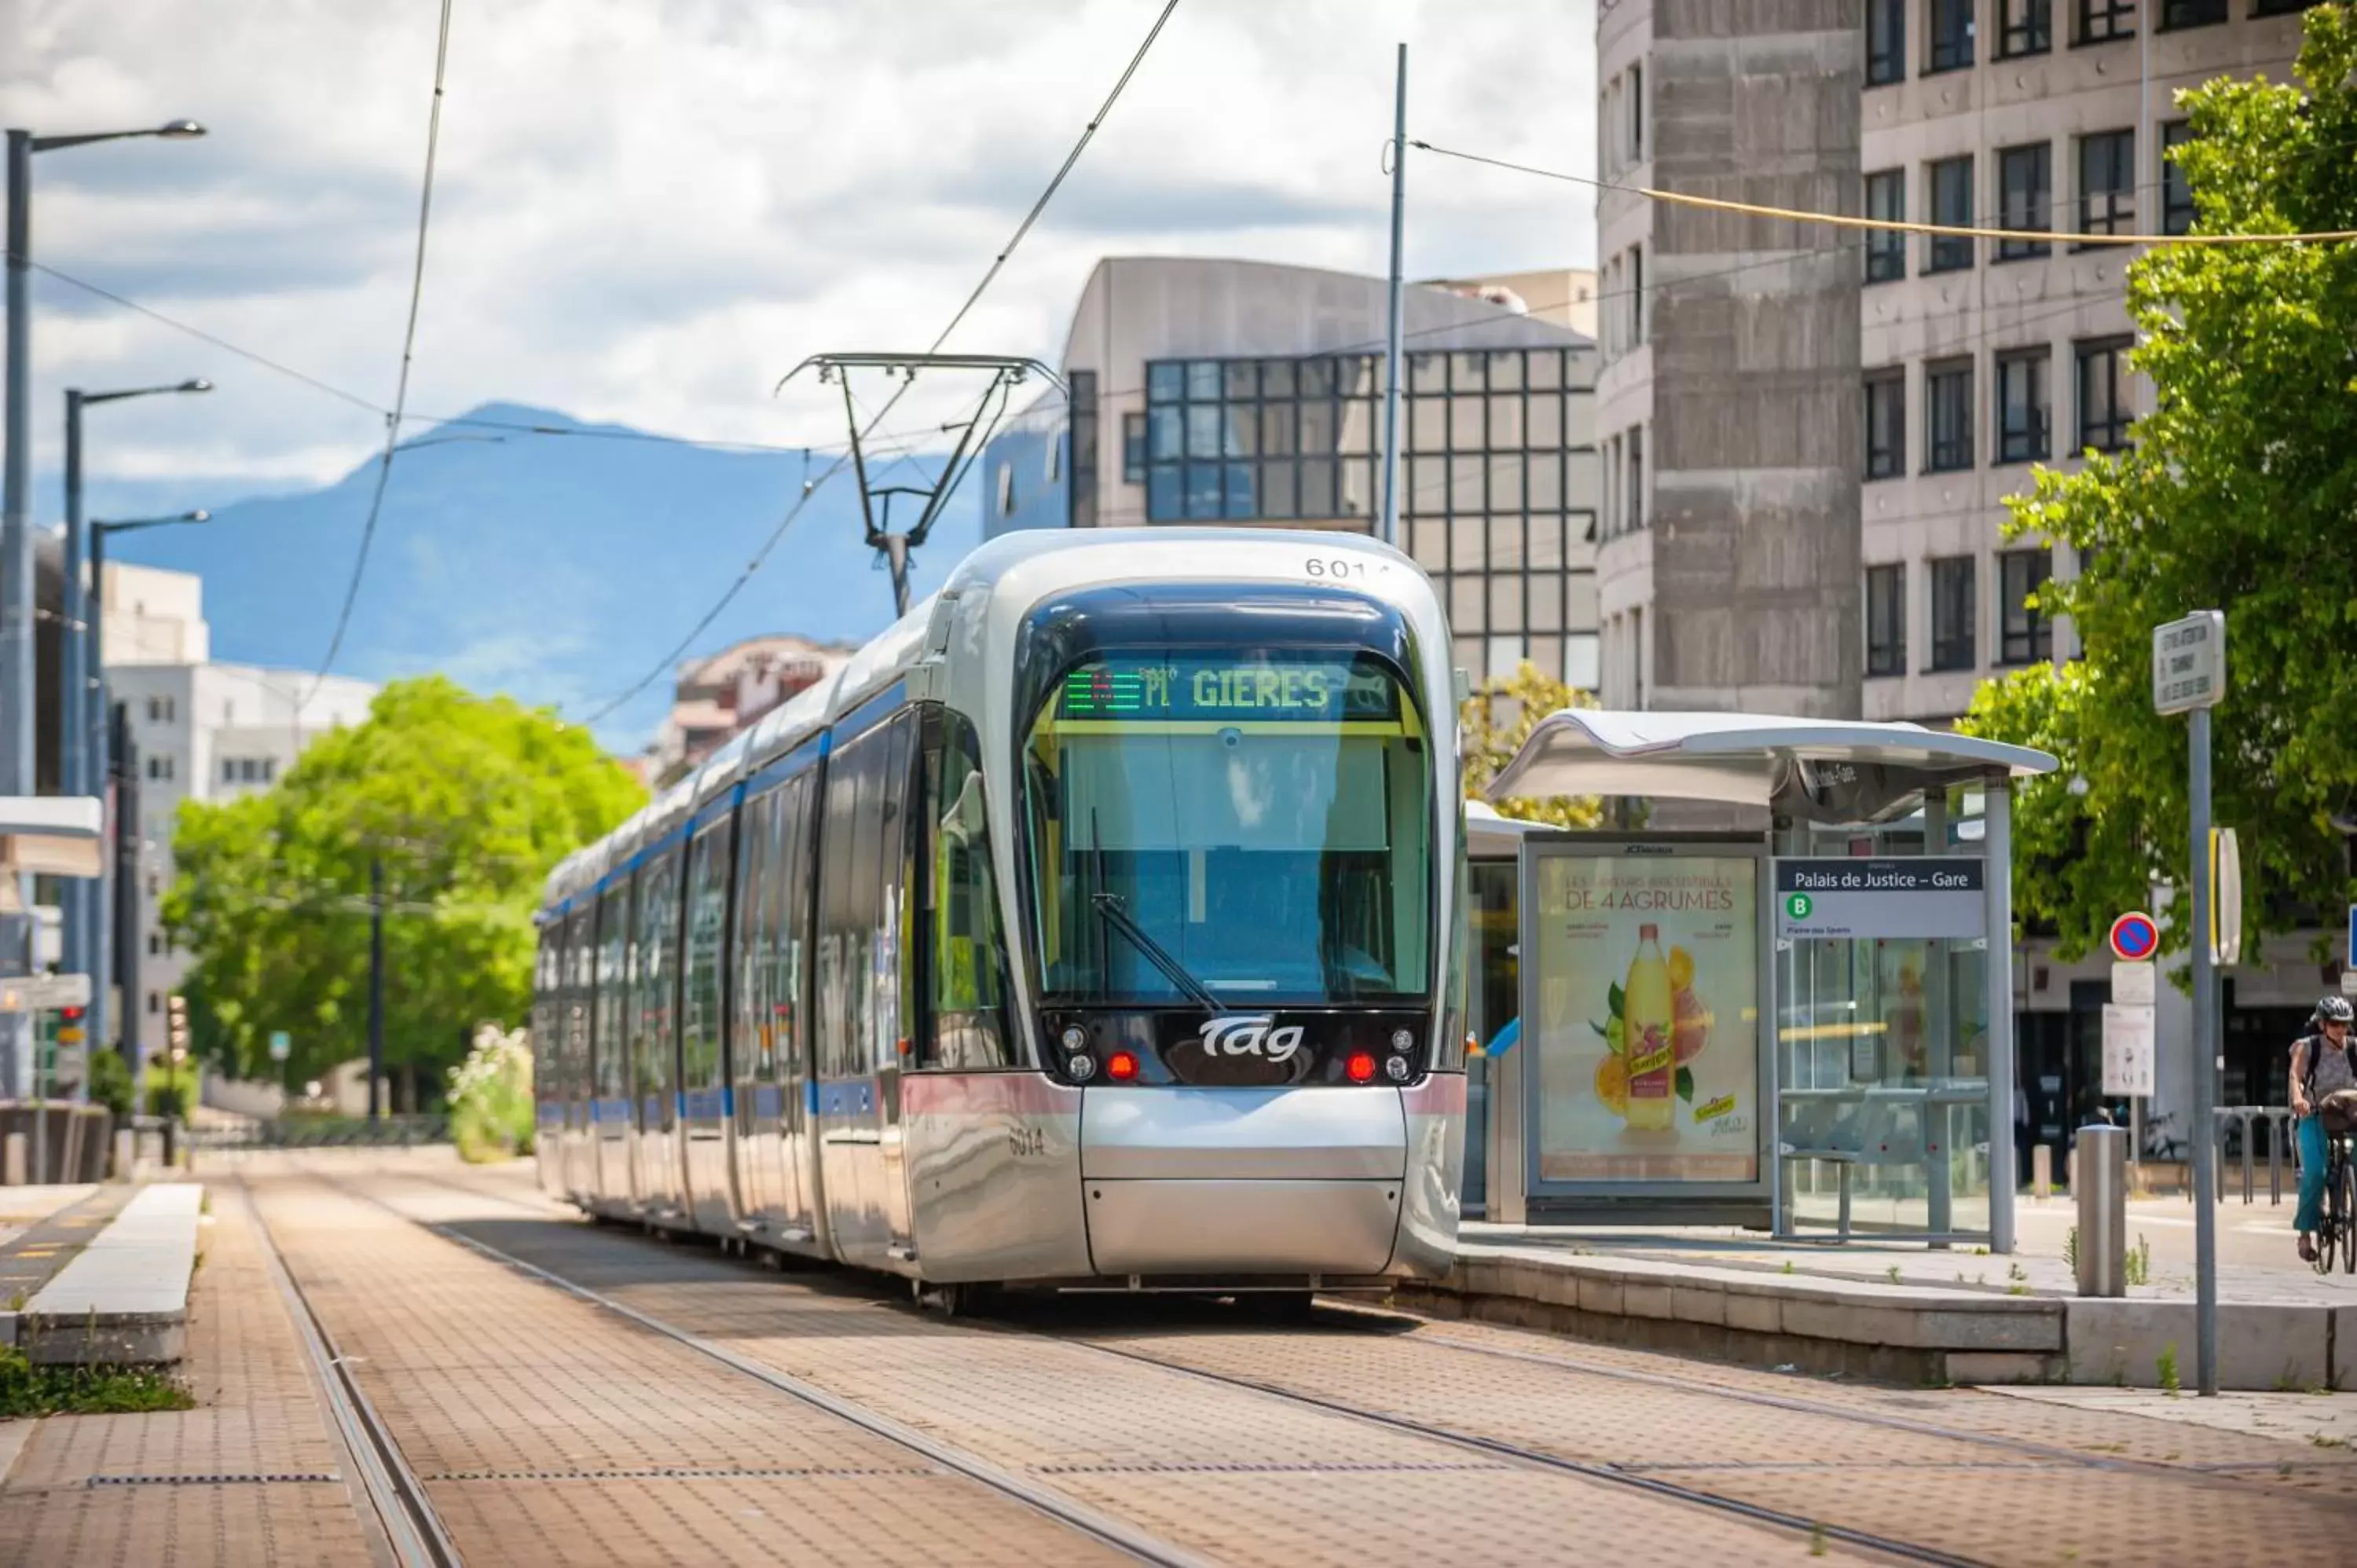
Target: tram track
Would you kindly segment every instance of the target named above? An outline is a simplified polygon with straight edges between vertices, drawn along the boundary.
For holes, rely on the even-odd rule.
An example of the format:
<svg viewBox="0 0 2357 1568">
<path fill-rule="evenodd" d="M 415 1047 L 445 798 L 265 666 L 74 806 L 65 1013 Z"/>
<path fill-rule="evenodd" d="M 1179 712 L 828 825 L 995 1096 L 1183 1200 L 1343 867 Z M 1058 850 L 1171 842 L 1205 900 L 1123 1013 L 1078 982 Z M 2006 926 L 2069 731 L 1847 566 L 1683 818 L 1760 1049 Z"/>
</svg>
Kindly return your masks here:
<svg viewBox="0 0 2357 1568">
<path fill-rule="evenodd" d="M 952 1331 L 1030 1338 L 1172 1373 L 1448 1446 L 1517 1467 L 1555 1473 L 1723 1515 L 1789 1534 L 1812 1545 L 1838 1544 L 1879 1560 L 1956 1568 L 1984 1568 L 1984 1559 L 1728 1497 L 1701 1487 L 1602 1463 L 1575 1458 L 1286 1387 L 1278 1383 L 1225 1373 L 1101 1342 L 1011 1324 L 961 1317 Z M 453 1224 L 422 1219 L 371 1194 L 361 1194 L 368 1201 L 419 1227 L 699 1351 L 899 1441 L 900 1425 L 792 1377 L 738 1355 L 655 1316 L 471 1236 Z M 558 1210 L 468 1184 L 420 1173 L 404 1176 L 479 1200 L 485 1198 L 554 1222 Z M 1039 1490 L 1018 1477 L 1004 1477 L 1014 1487 Z"/>
<path fill-rule="evenodd" d="M 330 1418 L 331 1433 L 358 1477 L 383 1553 L 401 1568 L 461 1568 L 461 1559 L 421 1481 L 352 1373 L 350 1365 L 286 1262 L 277 1240 L 242 1172 L 236 1180 L 240 1197 L 261 1247 L 265 1268 L 289 1315 Z"/>
<path fill-rule="evenodd" d="M 1209 1560 L 1046 1486 L 1031 1481 L 955 1445 L 727 1348 L 445 1224 L 421 1219 L 356 1186 L 339 1186 L 338 1190 L 413 1226 L 647 1330 L 918 1456 L 947 1473 L 957 1475 L 1130 1558 L 1162 1568 L 1209 1568 Z M 402 1179 L 427 1182 L 479 1199 L 487 1198 L 543 1218 L 554 1217 L 521 1200 L 479 1187 L 410 1174 Z M 445 1560 L 427 1559 L 437 1568 L 457 1568 L 456 1554 Z M 306 1179 L 326 1182 L 318 1173 L 297 1166 Z"/>
</svg>

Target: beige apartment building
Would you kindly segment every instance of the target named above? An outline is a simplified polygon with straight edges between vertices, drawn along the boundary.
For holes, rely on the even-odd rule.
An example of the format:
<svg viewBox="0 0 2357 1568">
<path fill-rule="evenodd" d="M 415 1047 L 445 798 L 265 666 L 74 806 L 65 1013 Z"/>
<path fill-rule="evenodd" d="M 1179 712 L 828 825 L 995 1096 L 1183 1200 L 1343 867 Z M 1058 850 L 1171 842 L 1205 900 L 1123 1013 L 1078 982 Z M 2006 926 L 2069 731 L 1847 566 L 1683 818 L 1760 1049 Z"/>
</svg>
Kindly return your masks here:
<svg viewBox="0 0 2357 1568">
<path fill-rule="evenodd" d="M 1864 717 L 1942 722 L 1964 713 L 1978 682 L 2012 667 L 2070 654 L 2069 634 L 2023 604 L 2046 575 L 2072 573 L 2067 548 L 2003 539 L 2004 497 L 2028 489 L 2032 465 L 2073 468 L 2084 451 L 2118 449 L 2151 395 L 2125 362 L 2134 337 L 2125 305 L 2125 273 L 2141 246 L 1877 235 L 1866 241 L 1862 290 Z M 2193 216 L 2186 188 L 2162 154 L 2187 132 L 2178 93 L 2220 75 L 2287 77 L 2299 43 L 2301 4 L 2260 0 L 1866 0 L 1861 165 L 1864 206 L 1870 215 L 2082 235 L 2184 232 Z"/>
</svg>

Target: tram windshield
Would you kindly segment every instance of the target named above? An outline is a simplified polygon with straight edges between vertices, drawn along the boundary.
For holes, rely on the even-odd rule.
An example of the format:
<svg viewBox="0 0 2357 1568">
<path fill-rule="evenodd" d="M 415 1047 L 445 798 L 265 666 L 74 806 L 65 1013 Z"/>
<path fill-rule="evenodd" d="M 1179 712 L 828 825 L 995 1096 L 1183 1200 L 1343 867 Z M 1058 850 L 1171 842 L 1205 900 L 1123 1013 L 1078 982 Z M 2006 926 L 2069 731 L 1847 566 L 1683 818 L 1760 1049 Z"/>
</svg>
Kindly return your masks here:
<svg viewBox="0 0 2357 1568">
<path fill-rule="evenodd" d="M 1348 651 L 1126 650 L 1093 656 L 1066 674 L 1034 723 L 1024 754 L 1037 941 L 1046 994 L 1065 1004 L 1203 1004 L 1242 1007 L 1408 998 L 1429 992 L 1433 762 L 1426 732 L 1409 692 L 1381 660 Z"/>
</svg>

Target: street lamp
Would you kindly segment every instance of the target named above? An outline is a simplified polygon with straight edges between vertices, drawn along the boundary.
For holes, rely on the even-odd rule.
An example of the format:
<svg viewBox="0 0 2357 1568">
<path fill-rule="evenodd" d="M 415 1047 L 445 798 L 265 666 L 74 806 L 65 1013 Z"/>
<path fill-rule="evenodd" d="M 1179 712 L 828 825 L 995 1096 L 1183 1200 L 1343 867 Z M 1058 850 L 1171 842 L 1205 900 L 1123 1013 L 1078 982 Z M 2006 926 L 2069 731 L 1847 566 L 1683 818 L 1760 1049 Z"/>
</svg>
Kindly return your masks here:
<svg viewBox="0 0 2357 1568">
<path fill-rule="evenodd" d="M 99 676 L 97 621 L 103 614 L 103 582 L 94 573 L 86 591 L 83 577 L 82 413 L 89 406 L 153 395 L 210 392 L 213 383 L 199 378 L 178 383 L 99 392 L 66 391 L 65 518 L 61 558 L 62 596 L 59 669 L 59 792 L 67 796 L 101 793 L 105 783 L 100 741 L 106 717 Z M 97 889 L 70 879 L 59 892 L 65 972 L 96 973 L 89 965 L 101 950 L 104 904 Z M 103 1040 L 104 1007 L 102 1001 L 93 1004 L 92 1036 Z"/>
<path fill-rule="evenodd" d="M 30 454 L 28 274 L 30 263 L 31 158 L 35 155 L 102 142 L 145 137 L 182 140 L 203 136 L 204 128 L 191 120 L 178 119 L 150 128 L 46 136 L 17 127 L 6 131 L 5 430 L 5 470 L 0 472 L 0 792 L 28 795 L 35 789 L 34 616 L 33 554 L 28 507 Z"/>
<path fill-rule="evenodd" d="M 174 141 L 201 137 L 205 129 L 194 121 L 178 118 L 156 127 L 38 137 L 25 127 L 6 130 L 5 337 L 5 365 L 0 367 L 0 382 L 5 382 L 5 413 L 0 418 L 0 794 L 30 795 L 36 789 L 35 616 L 34 554 L 28 507 L 30 453 L 28 273 L 30 265 L 31 162 L 33 155 L 108 141 L 152 136 Z M 14 1093 L 18 1070 L 9 1070 L 10 1058 L 30 1043 L 20 1022 L 0 1028 L 0 1076 Z M 16 950 L 17 943 L 0 940 L 0 953 Z"/>
<path fill-rule="evenodd" d="M 91 521 L 88 525 L 91 579 L 96 606 L 82 627 L 90 680 L 83 700 L 90 704 L 88 736 L 93 788 L 102 793 L 106 788 L 111 759 L 112 726 L 102 654 L 104 542 L 110 534 L 159 527 L 209 522 L 210 512 L 201 510 L 143 519 Z M 102 1044 L 106 1038 L 108 991 L 118 960 L 123 967 L 123 993 L 126 1013 L 122 1030 L 122 1053 L 135 1082 L 141 1064 L 137 1029 L 137 955 L 135 940 L 128 933 L 119 955 L 114 950 L 111 890 L 124 897 L 136 897 L 135 874 L 127 891 L 119 885 L 115 874 L 117 855 L 103 855 L 102 875 L 91 907 L 93 933 L 88 950 L 93 957 L 91 1041 Z M 135 832 L 136 823 L 118 822 L 117 833 Z"/>
</svg>

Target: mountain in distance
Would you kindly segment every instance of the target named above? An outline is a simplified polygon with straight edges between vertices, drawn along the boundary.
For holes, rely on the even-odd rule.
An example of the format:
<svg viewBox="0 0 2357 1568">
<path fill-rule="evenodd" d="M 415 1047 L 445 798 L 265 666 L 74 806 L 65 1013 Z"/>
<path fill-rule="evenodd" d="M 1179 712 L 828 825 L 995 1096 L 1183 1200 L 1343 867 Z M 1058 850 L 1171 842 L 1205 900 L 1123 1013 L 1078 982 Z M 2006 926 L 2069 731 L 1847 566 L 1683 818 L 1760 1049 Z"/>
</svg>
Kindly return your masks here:
<svg viewBox="0 0 2357 1568">
<path fill-rule="evenodd" d="M 378 682 L 438 671 L 475 691 L 499 692 L 583 719 L 642 675 L 704 617 L 831 457 L 696 447 L 519 404 L 490 403 L 419 437 L 396 457 L 370 559 L 335 671 Z M 212 508 L 210 526 L 134 532 L 118 541 L 113 557 L 200 575 L 216 660 L 316 669 L 333 634 L 378 474 L 373 457 L 325 489 L 256 496 Z M 691 658 L 764 632 L 857 641 L 892 620 L 890 582 L 864 542 L 857 488 L 848 468 L 814 494 L 761 568 L 688 650 Z M 911 592 L 920 597 L 979 541 L 978 480 L 970 475 L 915 559 Z M 669 709 L 670 669 L 597 726 L 601 742 L 619 752 L 638 749 Z M 551 427 L 563 435 L 488 428 L 493 424 Z M 904 468 L 890 482 L 917 482 Z"/>
</svg>

